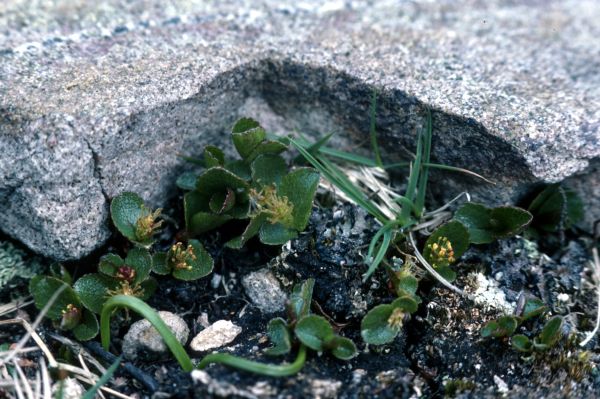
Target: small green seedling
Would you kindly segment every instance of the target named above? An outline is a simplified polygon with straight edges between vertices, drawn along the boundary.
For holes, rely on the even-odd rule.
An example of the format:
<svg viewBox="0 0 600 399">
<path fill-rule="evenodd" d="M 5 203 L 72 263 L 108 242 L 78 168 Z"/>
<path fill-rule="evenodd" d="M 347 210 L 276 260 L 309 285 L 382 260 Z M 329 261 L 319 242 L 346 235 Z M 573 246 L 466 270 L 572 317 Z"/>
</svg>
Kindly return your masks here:
<svg viewBox="0 0 600 399">
<path fill-rule="evenodd" d="M 186 248 L 180 241 L 175 244 L 166 252 L 160 252 L 153 255 L 152 270 L 155 274 L 165 275 L 171 273 L 175 278 L 188 281 L 198 279 L 206 276 L 212 272 L 214 264 L 213 259 L 199 241 L 191 239 Z"/>
<path fill-rule="evenodd" d="M 156 280 L 149 276 L 152 269 L 152 258 L 148 251 L 142 248 L 134 248 L 129 251 L 125 260 L 115 254 L 107 254 L 101 258 L 98 269 L 100 273 L 93 273 L 84 275 L 75 282 L 74 289 L 87 309 L 99 314 L 104 304 L 109 297 L 117 295 L 128 295 L 138 297 L 144 300 L 148 299 L 153 293 L 157 286 Z"/>
<path fill-rule="evenodd" d="M 552 184 L 547 187 L 540 193 L 535 198 L 530 204 L 528 209 L 533 215 L 533 222 L 531 226 L 531 230 L 539 232 L 549 232 L 551 233 L 567 229 L 582 220 L 584 215 L 583 204 L 578 195 L 572 190 L 565 188 L 558 184 Z"/>
<path fill-rule="evenodd" d="M 312 168 L 298 168 L 288 173 L 287 163 L 279 154 L 288 148 L 283 142 L 267 140 L 265 130 L 255 121 L 244 117 L 235 124 L 232 131 L 232 140 L 241 160 L 227 162 L 222 151 L 215 147 L 210 146 L 205 148 L 204 159 L 206 170 L 195 180 L 195 184 L 191 187 L 189 173 L 180 179 L 180 187 L 193 189 L 184 196 L 185 219 L 188 232 L 192 235 L 200 234 L 216 228 L 231 220 L 250 220 L 242 234 L 227 243 L 228 247 L 239 249 L 251 238 L 257 235 L 262 243 L 273 245 L 280 245 L 296 237 L 299 232 L 305 229 L 312 209 L 312 203 L 319 180 L 319 174 Z"/>
<path fill-rule="evenodd" d="M 517 207 L 507 206 L 493 208 L 489 208 L 481 204 L 475 203 L 465 203 L 455 213 L 454 218 L 466 226 L 469 233 L 470 242 L 474 244 L 486 244 L 501 239 L 516 235 L 523 231 L 531 222 L 533 217 L 528 211 Z"/>
<path fill-rule="evenodd" d="M 310 314 L 310 307 L 314 283 L 312 278 L 300 284 L 296 284 L 290 297 L 288 308 L 291 319 L 289 323 L 280 317 L 270 321 L 268 327 L 268 335 L 274 345 L 265 352 L 269 355 L 282 355 L 288 353 L 292 347 L 292 331 L 297 339 L 307 347 L 319 352 L 330 352 L 333 356 L 342 360 L 348 360 L 356 356 L 357 352 L 355 344 L 350 340 L 335 333 L 329 321 L 323 317 Z"/>
<path fill-rule="evenodd" d="M 404 296 L 395 300 L 390 304 L 384 304 L 376 306 L 368 312 L 362 320 L 361 325 L 361 335 L 366 343 L 376 345 L 382 345 L 392 342 L 397 336 L 401 330 L 407 316 L 412 313 L 416 312 L 419 303 L 412 296 Z"/>
<path fill-rule="evenodd" d="M 513 335 L 517 328 L 525 321 L 542 315 L 547 311 L 547 307 L 539 298 L 529 297 L 524 302 L 521 311 L 521 315 L 507 315 L 495 320 L 489 321 L 481 330 L 481 335 L 485 338 L 498 338 L 511 337 L 510 342 L 512 347 L 519 352 L 528 353 L 535 351 L 544 351 L 555 345 L 562 336 L 563 317 L 559 316 L 555 316 L 548 320 L 539 335 L 532 340 L 524 334 Z"/>
<path fill-rule="evenodd" d="M 487 338 L 489 337 L 496 338 L 508 337 L 514 334 L 519 324 L 518 317 L 506 315 L 508 316 L 503 316 L 496 320 L 489 321 L 481 330 L 482 337 Z"/>
<path fill-rule="evenodd" d="M 55 277 L 38 275 L 32 278 L 29 285 L 29 290 L 38 309 L 42 309 L 56 292 L 63 289 L 48 310 L 46 317 L 54 321 L 61 330 L 72 331 L 73 335 L 79 340 L 83 341 L 91 339 L 97 335 L 99 328 L 98 321 L 95 314 L 84 307 L 81 299 L 77 293 L 65 282 Z"/>
<path fill-rule="evenodd" d="M 110 206 L 111 217 L 114 224 L 118 231 L 130 241 L 135 244 L 148 249 L 154 243 L 153 236 L 162 225 L 162 221 L 157 220 L 161 212 L 161 208 L 153 212 L 146 207 L 141 197 L 134 193 L 128 192 L 124 192 L 113 199 Z"/>
</svg>

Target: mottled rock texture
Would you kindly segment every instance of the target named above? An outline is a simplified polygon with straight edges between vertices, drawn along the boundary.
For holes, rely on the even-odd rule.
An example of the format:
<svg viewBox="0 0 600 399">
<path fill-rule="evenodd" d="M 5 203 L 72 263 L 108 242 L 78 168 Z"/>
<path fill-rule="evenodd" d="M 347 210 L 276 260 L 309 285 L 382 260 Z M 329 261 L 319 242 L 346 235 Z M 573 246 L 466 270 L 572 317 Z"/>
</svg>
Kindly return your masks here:
<svg viewBox="0 0 600 399">
<path fill-rule="evenodd" d="M 184 166 L 176 154 L 199 152 L 205 142 L 228 141 L 226 133 L 236 118 L 251 111 L 275 131 L 288 132 L 294 128 L 311 134 L 337 132 L 340 146 L 367 142 L 369 97 L 374 89 L 380 92 L 377 120 L 381 141 L 390 159 L 405 158 L 414 145 L 415 127 L 421 122 L 425 104 L 434 111 L 434 161 L 470 168 L 498 182 L 495 187 L 454 175 L 434 174 L 436 190 L 448 197 L 466 188 L 477 198 L 500 203 L 515 199 L 533 183 L 589 175 L 589 162 L 600 157 L 600 24 L 600 4 L 596 1 L 381 1 L 168 1 L 6 0 L 0 7 L 0 229 L 38 252 L 61 260 L 84 257 L 108 238 L 107 208 L 109 200 L 123 190 L 136 191 L 153 205 L 163 204 L 174 191 L 173 180 Z M 588 213 L 589 220 L 599 215 L 598 199 Z M 590 184 L 578 184 L 587 191 Z"/>
</svg>

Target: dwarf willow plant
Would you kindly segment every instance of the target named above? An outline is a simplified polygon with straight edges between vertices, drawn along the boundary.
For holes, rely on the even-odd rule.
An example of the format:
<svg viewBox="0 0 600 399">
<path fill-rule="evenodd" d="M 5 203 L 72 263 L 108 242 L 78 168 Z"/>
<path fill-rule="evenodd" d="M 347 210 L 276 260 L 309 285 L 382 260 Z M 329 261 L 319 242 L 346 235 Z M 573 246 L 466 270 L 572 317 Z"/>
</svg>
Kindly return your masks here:
<svg viewBox="0 0 600 399">
<path fill-rule="evenodd" d="M 197 367 L 201 369 L 213 363 L 217 363 L 258 374 L 275 377 L 292 375 L 300 371 L 305 362 L 307 348 L 320 352 L 328 351 L 334 356 L 340 359 L 347 360 L 353 358 L 357 353 L 356 347 L 352 341 L 336 334 L 328 321 L 322 317 L 310 313 L 314 280 L 310 279 L 302 283 L 295 285 L 288 304 L 291 320 L 287 321 L 281 318 L 277 318 L 270 321 L 268 327 L 268 333 L 274 345 L 265 352 L 272 356 L 288 354 L 294 346 L 298 346 L 298 352 L 295 360 L 291 363 L 279 365 L 266 364 L 223 353 L 216 353 L 205 356 L 199 363 Z M 150 322 L 156 329 L 184 371 L 190 372 L 194 367 L 191 359 L 172 332 L 156 312 L 144 302 L 132 296 L 121 295 L 110 298 L 104 305 L 101 317 L 101 337 L 103 347 L 108 351 L 110 346 L 110 319 L 115 309 L 120 308 L 126 308 L 138 313 Z M 294 342 L 291 335 L 292 331 L 298 342 Z"/>
<path fill-rule="evenodd" d="M 554 316 L 547 321 L 538 335 L 532 339 L 523 334 L 519 334 L 513 335 L 519 326 L 527 320 L 537 317 L 543 316 L 547 311 L 547 307 L 540 299 L 533 297 L 529 297 L 525 301 L 520 314 L 510 315 L 503 316 L 495 320 L 491 320 L 482 327 L 481 332 L 482 337 L 487 338 L 503 338 L 510 337 L 511 346 L 517 351 L 525 353 L 530 353 L 536 351 L 545 351 L 552 347 L 559 341 L 562 336 L 563 317 L 559 316 Z"/>
<path fill-rule="evenodd" d="M 431 113 L 427 110 L 425 126 L 418 131 L 414 159 L 408 164 L 383 165 L 377 143 L 375 129 L 375 95 L 371 107 L 370 137 L 375 156 L 373 160 L 325 147 L 331 134 L 312 144 L 305 139 L 290 139 L 291 143 L 307 161 L 311 164 L 328 180 L 354 202 L 363 208 L 380 223 L 381 227 L 372 238 L 365 258 L 368 269 L 363 276 L 366 281 L 381 264 L 385 266 L 398 299 L 389 304 L 378 305 L 367 313 L 361 324 L 361 334 L 366 343 L 378 345 L 390 342 L 396 337 L 407 318 L 416 311 L 421 300 L 417 295 L 418 281 L 412 270 L 413 261 L 407 259 L 403 268 L 388 260 L 388 253 L 401 242 L 407 240 L 421 265 L 433 276 L 448 287 L 462 294 L 461 290 L 451 284 L 456 278 L 456 274 L 450 266 L 458 260 L 471 244 L 482 244 L 517 234 L 525 229 L 532 220 L 532 216 L 528 211 L 514 207 L 488 208 L 480 204 L 467 203 L 461 206 L 452 220 L 447 221 L 452 215 L 443 211 L 447 206 L 429 213 L 425 211 L 425 197 L 430 167 L 466 173 L 482 178 L 475 173 L 459 168 L 431 163 L 433 128 Z M 399 166 L 411 166 L 404 196 L 394 194 L 393 200 L 397 205 L 388 209 L 398 209 L 391 218 L 359 185 L 352 182 L 340 167 L 327 157 L 361 165 L 386 169 Z M 426 241 L 422 250 L 418 248 L 412 232 L 437 227 Z"/>
<path fill-rule="evenodd" d="M 88 340 L 94 338 L 98 333 L 99 327 L 96 315 L 101 313 L 104 305 L 112 296 L 127 296 L 147 300 L 157 289 L 157 281 L 151 276 L 151 272 L 158 274 L 172 273 L 174 277 L 183 280 L 194 280 L 210 274 L 213 268 L 213 260 L 200 242 L 190 239 L 186 248 L 181 242 L 174 244 L 168 252 L 151 254 L 150 250 L 154 241 L 154 236 L 163 223 L 158 218 L 161 210 L 151 211 L 137 194 L 126 192 L 114 198 L 111 204 L 111 217 L 116 228 L 133 245 L 124 258 L 114 253 L 109 253 L 101 257 L 98 267 L 98 272 L 86 274 L 73 283 L 70 274 L 62 267 L 54 268 L 49 276 L 37 276 L 31 280 L 29 288 L 37 307 L 41 309 L 58 289 L 64 287 L 58 298 L 52 305 L 47 317 L 55 321 L 58 328 L 72 332 L 78 340 Z"/>
<path fill-rule="evenodd" d="M 248 223 L 242 234 L 226 243 L 229 248 L 240 248 L 251 238 L 257 235 L 262 243 L 272 245 L 281 245 L 294 238 L 305 229 L 308 222 L 320 174 L 312 168 L 302 167 L 290 171 L 286 162 L 280 154 L 288 148 L 283 142 L 267 139 L 265 130 L 254 119 L 242 118 L 233 126 L 231 137 L 234 145 L 241 159 L 227 161 L 222 150 L 213 146 L 207 146 L 204 151 L 204 162 L 206 169 L 195 180 L 187 175 L 179 179 L 179 187 L 190 190 L 184 197 L 185 220 L 188 233 L 193 236 L 212 230 L 232 220 L 247 220 Z"/>
</svg>

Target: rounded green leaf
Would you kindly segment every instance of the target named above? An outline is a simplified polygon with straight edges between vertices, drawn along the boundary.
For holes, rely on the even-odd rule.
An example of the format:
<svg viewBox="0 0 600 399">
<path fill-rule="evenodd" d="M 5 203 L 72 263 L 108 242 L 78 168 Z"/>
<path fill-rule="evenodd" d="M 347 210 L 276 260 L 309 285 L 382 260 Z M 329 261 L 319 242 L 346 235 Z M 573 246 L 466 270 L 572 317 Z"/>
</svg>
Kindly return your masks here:
<svg viewBox="0 0 600 399">
<path fill-rule="evenodd" d="M 243 159 L 248 158 L 259 144 L 265 140 L 266 136 L 266 132 L 260 126 L 257 121 L 250 118 L 242 118 L 236 122 L 232 129 L 232 138 L 235 148 Z"/>
<path fill-rule="evenodd" d="M 120 233 L 132 242 L 137 242 L 136 229 L 136 224 L 142 213 L 144 203 L 141 197 L 134 193 L 130 192 L 124 192 L 113 199 L 110 206 L 111 217 L 114 224 Z"/>
<path fill-rule="evenodd" d="M 251 163 L 252 177 L 253 180 L 259 187 L 274 184 L 278 186 L 280 184 L 283 177 L 287 171 L 287 165 L 284 159 L 280 155 L 264 154 L 259 156 Z"/>
<path fill-rule="evenodd" d="M 186 259 L 186 264 L 192 268 L 190 269 L 173 269 L 173 276 L 178 279 L 189 281 L 198 279 L 206 276 L 212 272 L 214 264 L 213 259 L 200 242 L 196 240 L 189 240 L 189 245 L 191 245 L 195 259 L 188 255 Z"/>
<path fill-rule="evenodd" d="M 561 337 L 562 333 L 563 318 L 560 316 L 555 316 L 548 321 L 543 328 L 542 331 L 538 337 L 538 341 L 542 344 L 548 347 L 552 347 Z"/>
<path fill-rule="evenodd" d="M 295 170 L 283 177 L 282 181 L 279 187 L 279 195 L 287 197 L 294 207 L 292 212 L 293 218 L 293 227 L 300 232 L 306 228 L 312 210 L 312 206 L 317 187 L 320 179 L 320 175 L 315 169 L 303 167 Z"/>
<path fill-rule="evenodd" d="M 292 292 L 290 295 L 289 305 L 293 314 L 295 319 L 299 319 L 309 314 L 312 298 L 314 287 L 315 279 L 309 278 L 303 282 L 294 285 Z"/>
<path fill-rule="evenodd" d="M 80 341 L 85 341 L 89 340 L 93 338 L 98 334 L 99 330 L 99 324 L 95 314 L 87 310 L 83 310 L 83 315 L 81 323 L 76 326 L 72 331 L 76 339 Z"/>
<path fill-rule="evenodd" d="M 548 309 L 544 303 L 541 299 L 534 297 L 527 298 L 524 306 L 523 311 L 522 319 L 525 320 L 538 316 L 544 313 Z"/>
<path fill-rule="evenodd" d="M 490 209 L 480 203 L 467 202 L 460 207 L 454 214 L 454 218 L 462 223 L 467 227 L 471 243 L 478 244 L 490 243 L 494 241 L 493 233 L 490 227 Z"/>
<path fill-rule="evenodd" d="M 457 274 L 448 266 L 444 265 L 442 266 L 436 266 L 435 269 L 441 276 L 449 282 L 452 282 L 456 280 Z"/>
<path fill-rule="evenodd" d="M 361 325 L 361 335 L 366 343 L 376 345 L 381 345 L 389 343 L 393 341 L 399 333 L 399 329 L 390 325 L 388 321 L 395 308 L 394 305 L 386 304 L 376 306 L 368 312 L 362 320 Z"/>
<path fill-rule="evenodd" d="M 149 278 L 148 278 L 140 284 L 142 290 L 140 295 L 138 295 L 139 298 L 145 301 L 149 299 L 154 293 L 156 290 L 158 286 L 158 284 L 155 278 L 151 277 Z"/>
<path fill-rule="evenodd" d="M 498 239 L 510 237 L 520 233 L 531 223 L 533 216 L 527 211 L 518 207 L 507 206 L 503 207 L 499 207 L 491 209 L 490 222 L 495 240 Z"/>
<path fill-rule="evenodd" d="M 403 296 L 399 298 L 398 298 L 391 303 L 391 305 L 395 308 L 399 308 L 408 313 L 412 313 L 416 312 L 418 308 L 418 304 L 417 302 L 413 297 L 409 296 Z"/>
<path fill-rule="evenodd" d="M 275 141 L 265 140 L 257 145 L 250 155 L 247 157 L 247 161 L 253 160 L 259 156 L 265 154 L 279 154 L 284 151 L 287 150 L 287 146 L 279 141 Z"/>
<path fill-rule="evenodd" d="M 251 218 L 249 223 L 244 231 L 241 236 L 235 238 L 229 241 L 225 245 L 226 247 L 234 249 L 239 249 L 243 247 L 247 241 L 256 235 L 259 231 L 263 224 L 267 223 L 268 214 L 263 212 Z"/>
<path fill-rule="evenodd" d="M 249 187 L 247 182 L 230 171 L 222 167 L 214 167 L 207 170 L 199 176 L 196 182 L 196 188 L 198 192 L 209 196 L 210 197 L 218 192 L 225 192 L 228 188 L 234 191 L 238 196 L 238 193 L 247 191 Z"/>
<path fill-rule="evenodd" d="M 99 262 L 98 271 L 109 276 L 114 277 L 117 273 L 119 267 L 124 265 L 125 262 L 119 255 L 110 253 L 101 257 Z"/>
<path fill-rule="evenodd" d="M 216 166 L 223 166 L 225 163 L 225 156 L 222 150 L 217 147 L 211 145 L 207 145 L 204 150 L 204 160 L 206 168 L 210 168 Z"/>
<path fill-rule="evenodd" d="M 148 251 L 142 248 L 133 248 L 128 252 L 124 263 L 128 266 L 132 267 L 135 271 L 135 276 L 133 282 L 134 284 L 138 284 L 147 279 L 152 269 L 152 258 Z"/>
<path fill-rule="evenodd" d="M 261 225 L 259 232 L 259 237 L 260 241 L 264 244 L 271 245 L 281 245 L 286 243 L 292 239 L 296 238 L 298 234 L 296 230 L 288 228 L 284 226 L 280 223 L 265 223 Z"/>
<path fill-rule="evenodd" d="M 266 354 L 272 356 L 283 355 L 289 353 L 291 349 L 291 340 L 289 330 L 286 321 L 281 318 L 276 318 L 269 321 L 267 328 L 267 333 L 273 345 L 273 346 L 264 351 Z"/>
<path fill-rule="evenodd" d="M 59 289 L 63 288 L 63 290 L 50 307 L 46 315 L 49 319 L 56 320 L 61 319 L 63 310 L 66 310 L 68 305 L 73 305 L 77 307 L 81 307 L 81 302 L 75 291 L 63 281 L 57 278 L 53 277 L 39 275 L 31 278 L 29 285 L 29 290 L 33 297 L 35 304 L 38 309 L 42 309 Z"/>
<path fill-rule="evenodd" d="M 229 162 L 225 165 L 225 168 L 237 176 L 247 181 L 251 179 L 251 169 L 247 162 L 240 160 L 237 160 Z"/>
<path fill-rule="evenodd" d="M 232 217 L 226 214 L 217 214 L 206 212 L 198 212 L 192 216 L 187 226 L 187 230 L 191 235 L 195 235 L 203 233 L 214 229 L 224 224 L 228 221 L 232 219 Z"/>
<path fill-rule="evenodd" d="M 533 200 L 528 209 L 534 216 L 533 227 L 540 230 L 548 232 L 556 232 L 561 226 L 568 229 L 572 224 L 580 221 L 584 215 L 582 202 L 576 193 L 557 184 L 552 184 L 547 187 Z"/>
<path fill-rule="evenodd" d="M 167 260 L 167 256 L 168 256 L 166 252 L 158 252 L 153 255 L 152 260 L 152 271 L 157 274 L 162 275 L 166 275 L 171 273 L 171 269 Z"/>
<path fill-rule="evenodd" d="M 412 275 L 408 274 L 403 276 L 398 279 L 397 285 L 398 295 L 403 296 L 404 294 L 415 295 L 418 287 L 418 281 L 416 277 Z"/>
<path fill-rule="evenodd" d="M 353 341 L 347 338 L 339 336 L 335 336 L 329 341 L 328 346 L 331 351 L 332 355 L 339 359 L 344 360 L 349 360 L 355 357 L 358 353 L 356 346 Z"/>
<path fill-rule="evenodd" d="M 509 336 L 513 334 L 518 326 L 518 320 L 513 316 L 503 316 L 496 320 L 493 320 L 487 323 L 481 330 L 481 335 L 485 338 L 492 337 L 497 338 Z"/>
<path fill-rule="evenodd" d="M 469 233 L 466 227 L 459 221 L 453 220 L 441 226 L 433 232 L 426 242 L 423 252 L 423 255 L 428 262 L 433 266 L 447 266 L 457 260 L 467 250 L 469 243 Z M 446 252 L 445 257 L 436 256 L 436 253 L 433 249 L 435 244 L 439 245 L 446 239 L 451 244 L 452 252 L 452 257 L 449 252 Z"/>
<path fill-rule="evenodd" d="M 196 185 L 197 174 L 193 172 L 183 172 L 177 179 L 176 182 L 177 187 L 183 190 L 188 191 L 192 191 L 195 189 Z"/>
<path fill-rule="evenodd" d="M 92 273 L 83 276 L 76 281 L 73 288 L 78 295 L 81 301 L 86 308 L 95 313 L 99 314 L 105 301 L 108 299 L 109 291 L 117 288 L 118 284 L 117 280 L 102 274 Z"/>
<path fill-rule="evenodd" d="M 295 334 L 300 341 L 308 347 L 316 351 L 323 351 L 326 345 L 335 335 L 333 329 L 327 320 L 321 316 L 313 315 L 308 315 L 299 320 L 295 328 Z"/>
<path fill-rule="evenodd" d="M 227 212 L 232 209 L 235 204 L 236 199 L 235 194 L 233 190 L 228 188 L 224 191 L 220 191 L 213 194 L 209 202 L 209 207 L 211 211 L 215 213 L 220 214 Z"/>
<path fill-rule="evenodd" d="M 514 335 L 511 339 L 511 343 L 512 347 L 518 351 L 528 353 L 526 352 L 531 352 L 533 345 L 530 339 L 524 335 L 520 334 L 516 335 Z"/>
</svg>

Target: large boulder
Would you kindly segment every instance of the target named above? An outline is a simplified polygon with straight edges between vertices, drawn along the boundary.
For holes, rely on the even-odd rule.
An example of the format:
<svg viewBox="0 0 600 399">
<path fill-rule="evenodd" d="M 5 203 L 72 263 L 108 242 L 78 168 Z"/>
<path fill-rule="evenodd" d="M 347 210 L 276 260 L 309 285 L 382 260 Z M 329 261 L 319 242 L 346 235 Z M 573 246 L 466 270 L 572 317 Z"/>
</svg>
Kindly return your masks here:
<svg viewBox="0 0 600 399">
<path fill-rule="evenodd" d="M 135 191 L 155 206 L 162 204 L 174 193 L 174 179 L 184 166 L 177 153 L 198 153 L 204 143 L 228 141 L 226 133 L 238 115 L 252 114 L 272 129 L 286 132 L 296 129 L 311 134 L 337 132 L 340 146 L 366 142 L 369 120 L 368 109 L 373 89 L 379 92 L 377 121 L 380 141 L 391 158 L 405 157 L 414 146 L 415 126 L 421 123 L 424 105 L 433 110 L 435 132 L 433 153 L 435 161 L 472 169 L 498 182 L 493 186 L 452 174 L 435 175 L 437 189 L 447 197 L 466 188 L 479 199 L 503 202 L 515 199 L 535 182 L 557 182 L 569 177 L 575 186 L 591 191 L 576 175 L 590 180 L 590 163 L 600 158 L 600 24 L 600 4 L 595 1 L 543 1 L 515 2 L 467 0 L 459 2 L 371 2 L 266 0 L 258 1 L 165 1 L 5 0 L 0 7 L 0 185 L 0 229 L 40 253 L 61 260 L 80 258 L 101 245 L 109 235 L 107 206 L 111 198 L 125 190 Z M 589 220 L 599 216 L 598 202 L 588 212 Z"/>
</svg>

